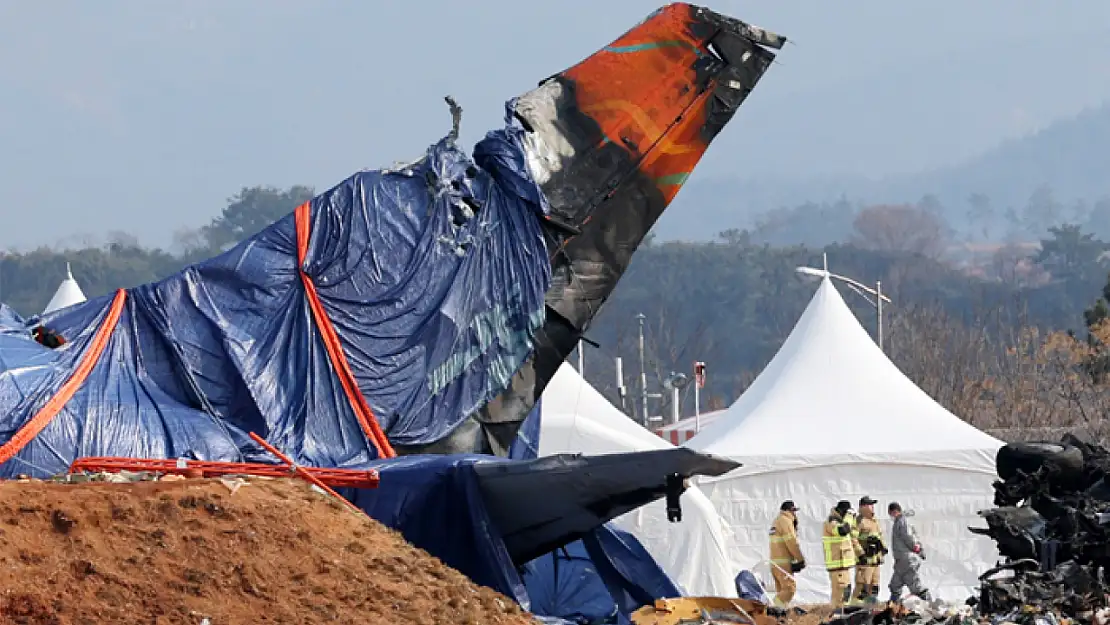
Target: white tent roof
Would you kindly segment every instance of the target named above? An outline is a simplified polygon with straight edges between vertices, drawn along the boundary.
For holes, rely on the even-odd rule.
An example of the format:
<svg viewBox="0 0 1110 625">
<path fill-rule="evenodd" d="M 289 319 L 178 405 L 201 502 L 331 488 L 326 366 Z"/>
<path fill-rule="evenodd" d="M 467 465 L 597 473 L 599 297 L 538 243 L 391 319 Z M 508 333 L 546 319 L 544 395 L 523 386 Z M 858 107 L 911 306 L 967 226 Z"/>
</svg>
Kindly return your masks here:
<svg viewBox="0 0 1110 625">
<path fill-rule="evenodd" d="M 614 406 L 570 365 L 563 363 L 542 394 L 542 415 L 539 453 L 544 456 L 561 453 L 599 454 L 664 449 L 671 447 L 666 441 L 641 426 Z"/>
<path fill-rule="evenodd" d="M 778 352 L 743 395 L 723 414 L 687 443 L 689 447 L 724 456 L 787 454 L 814 454 L 995 449 L 1002 443 L 951 414 L 900 372 L 871 339 L 827 277 Z"/>
<path fill-rule="evenodd" d="M 69 263 L 67 261 L 66 268 L 66 277 L 61 283 L 44 310 L 42 314 L 48 314 L 60 309 L 86 302 L 86 297 L 82 290 L 74 278 L 71 272 Z"/>
<path fill-rule="evenodd" d="M 714 596 L 736 596 L 731 560 L 727 552 L 728 540 L 724 523 L 705 495 L 693 486 L 682 495 L 683 521 L 671 524 L 667 519 L 664 501 L 657 501 L 614 519 L 616 526 L 635 535 L 668 575 L 689 594 Z M 664 449 L 672 446 L 635 422 L 615 407 L 568 364 L 563 363 L 541 396 L 540 456 L 564 453 L 602 454 Z"/>
<path fill-rule="evenodd" d="M 737 460 L 743 466 L 721 477 L 699 479 L 699 486 L 728 524 L 735 570 L 750 568 L 770 583 L 767 533 L 782 500 L 793 499 L 799 506 L 799 540 L 809 565 L 798 577 L 798 602 L 823 602 L 829 599 L 829 581 L 823 566 L 821 539 L 822 523 L 838 500 L 856 501 L 865 494 L 880 501 L 876 507 L 886 536 L 891 535 L 884 505 L 897 500 L 908 512 L 929 557 L 921 571 L 923 582 L 936 597 L 961 602 L 977 589 L 977 577 L 999 558 L 992 540 L 969 533 L 967 526 L 981 526 L 977 511 L 991 507 L 995 453 L 1002 443 L 958 419 L 920 390 L 885 357 L 826 278 L 777 354 L 738 401 L 686 444 L 690 447 Z M 891 559 L 881 569 L 883 593 L 891 575 Z"/>
</svg>

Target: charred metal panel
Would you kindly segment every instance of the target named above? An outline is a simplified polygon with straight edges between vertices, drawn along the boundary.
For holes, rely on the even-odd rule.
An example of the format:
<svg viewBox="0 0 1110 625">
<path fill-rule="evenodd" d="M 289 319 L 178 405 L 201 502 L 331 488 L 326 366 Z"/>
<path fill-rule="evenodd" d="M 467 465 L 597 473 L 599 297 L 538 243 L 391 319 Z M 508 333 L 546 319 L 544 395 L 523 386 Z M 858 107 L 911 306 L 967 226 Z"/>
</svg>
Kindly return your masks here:
<svg viewBox="0 0 1110 625">
<path fill-rule="evenodd" d="M 553 281 L 545 297 L 547 318 L 531 360 L 519 371 L 512 387 L 474 416 L 485 436 L 474 440 L 475 429 L 460 429 L 450 440 L 422 450 L 452 449 L 504 454 L 522 420 L 610 296 L 642 240 L 678 192 L 714 138 L 730 120 L 769 67 L 786 38 L 701 7 L 678 3 L 666 6 L 584 61 L 550 78 L 515 101 L 514 114 L 528 132 L 524 140 L 530 173 L 542 187 L 549 210 L 546 225 Z"/>
</svg>

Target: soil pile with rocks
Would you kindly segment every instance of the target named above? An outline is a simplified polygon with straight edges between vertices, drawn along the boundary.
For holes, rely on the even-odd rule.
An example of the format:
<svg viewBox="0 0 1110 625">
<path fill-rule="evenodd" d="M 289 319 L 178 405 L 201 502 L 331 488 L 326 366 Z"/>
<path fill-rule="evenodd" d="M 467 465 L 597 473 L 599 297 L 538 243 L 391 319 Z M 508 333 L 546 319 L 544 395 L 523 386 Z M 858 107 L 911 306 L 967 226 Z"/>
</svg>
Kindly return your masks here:
<svg viewBox="0 0 1110 625">
<path fill-rule="evenodd" d="M 459 624 L 521 625 L 534 622 L 511 600 L 473 582 L 383 526 L 294 480 L 192 480 L 70 484 L 33 481 L 0 482 L 0 624 L 69 625 L 102 623 L 223 625 L 268 623 Z"/>
</svg>

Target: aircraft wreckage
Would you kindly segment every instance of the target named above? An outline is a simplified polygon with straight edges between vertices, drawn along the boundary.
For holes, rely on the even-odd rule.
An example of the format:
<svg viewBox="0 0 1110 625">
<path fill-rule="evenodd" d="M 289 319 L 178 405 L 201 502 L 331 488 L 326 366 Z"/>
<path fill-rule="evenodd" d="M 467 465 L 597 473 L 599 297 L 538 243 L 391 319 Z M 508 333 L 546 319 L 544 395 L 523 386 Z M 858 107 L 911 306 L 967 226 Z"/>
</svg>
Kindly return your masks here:
<svg viewBox="0 0 1110 625">
<path fill-rule="evenodd" d="M 738 464 L 681 448 L 594 457 L 562 456 L 526 461 L 502 460 L 526 415 L 618 283 L 638 245 L 769 67 L 784 38 L 701 7 L 678 3 L 661 8 L 601 50 L 507 104 L 505 126 L 487 133 L 469 156 L 456 145 L 461 109 L 449 98 L 453 129 L 413 164 L 355 174 L 224 253 L 159 282 L 124 289 L 26 321 L 0 305 L 0 478 L 54 476 L 72 467 L 121 467 L 131 460 L 242 464 L 274 463 L 273 449 L 288 466 L 378 472 L 377 489 L 348 488 L 341 493 L 355 505 L 477 581 L 524 601 L 516 569 L 532 557 L 584 537 L 617 515 L 666 496 L 670 519 L 679 520 L 678 497 L 690 475 L 720 475 Z"/>
<path fill-rule="evenodd" d="M 831 625 L 852 625 L 908 623 L 944 623 L 948 625 L 972 625 L 985 622 L 1030 625 L 1052 625 L 1071 622 L 1104 625 L 1110 621 L 1110 586 L 1106 580 L 1110 565 L 1110 450 L 1068 434 L 1059 442 L 1023 442 L 1006 444 L 997 451 L 994 508 L 980 512 L 987 526 L 968 528 L 971 532 L 989 537 L 996 543 L 1002 561 L 980 575 L 980 594 L 969 598 L 964 606 L 944 606 L 913 600 L 897 606 L 880 606 L 874 609 L 853 608 L 827 622 Z"/>
<path fill-rule="evenodd" d="M 1013 443 L 1000 449 L 997 459 L 999 481 L 995 483 L 995 508 L 982 512 L 987 528 L 972 528 L 974 532 L 989 536 L 995 541 L 1006 562 L 984 573 L 979 609 L 986 613 L 1045 611 L 1091 623 L 1097 611 L 1105 610 L 1110 589 L 1105 583 L 1110 561 L 1110 451 L 1068 435 L 1059 443 Z"/>
<path fill-rule="evenodd" d="M 249 436 L 254 432 L 304 466 L 348 468 L 401 453 L 472 452 L 503 455 L 535 401 L 609 296 L 643 238 L 769 66 L 786 39 L 704 8 L 674 3 L 663 8 L 596 53 L 507 104 L 505 127 L 489 132 L 470 157 L 455 145 L 460 111 L 452 102 L 456 128 L 415 163 L 388 170 L 359 172 L 225 253 L 158 282 L 123 290 L 25 322 L 9 321 L 0 337 L 4 354 L 0 379 L 0 476 L 58 474 L 79 457 L 188 458 L 221 461 L 267 461 L 268 455 Z M 54 350 L 34 341 L 53 336 Z"/>
</svg>

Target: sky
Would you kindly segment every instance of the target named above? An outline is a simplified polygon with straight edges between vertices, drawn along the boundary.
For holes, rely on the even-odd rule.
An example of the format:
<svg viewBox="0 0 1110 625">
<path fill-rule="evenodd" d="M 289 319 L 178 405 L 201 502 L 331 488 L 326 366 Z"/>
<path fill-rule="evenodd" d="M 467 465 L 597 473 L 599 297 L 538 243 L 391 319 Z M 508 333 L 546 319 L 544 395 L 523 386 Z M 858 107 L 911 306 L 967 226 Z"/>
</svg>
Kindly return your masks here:
<svg viewBox="0 0 1110 625">
<path fill-rule="evenodd" d="M 462 142 L 469 145 L 502 122 L 505 101 L 607 44 L 660 5 L 658 0 L 463 3 L 443 0 L 119 0 L 35 2 L 0 0 L 0 185 L 5 223 L 26 225 L 0 229 L 0 249 L 100 241 L 112 231 L 130 232 L 149 244 L 170 246 L 175 232 L 208 222 L 242 186 L 309 184 L 323 190 L 356 171 L 413 159 L 450 129 L 443 95 L 453 95 L 464 108 Z M 840 175 L 885 176 L 955 165 L 999 144 L 1110 100 L 1110 1 L 1084 0 L 1055 3 L 1031 0 L 930 1 L 717 0 L 709 7 L 785 35 L 792 40 L 703 161 L 690 182 L 733 176 L 791 180 Z"/>
</svg>

